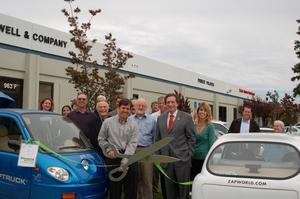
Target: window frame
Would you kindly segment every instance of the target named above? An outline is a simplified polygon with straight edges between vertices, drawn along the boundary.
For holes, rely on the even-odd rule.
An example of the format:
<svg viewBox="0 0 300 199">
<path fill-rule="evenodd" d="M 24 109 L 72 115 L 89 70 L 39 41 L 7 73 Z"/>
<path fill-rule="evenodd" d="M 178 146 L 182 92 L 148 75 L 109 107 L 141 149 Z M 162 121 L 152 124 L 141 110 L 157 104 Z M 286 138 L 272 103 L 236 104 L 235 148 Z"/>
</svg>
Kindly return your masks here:
<svg viewBox="0 0 300 199">
<path fill-rule="evenodd" d="M 300 153 L 298 149 L 299 148 L 297 148 L 291 144 L 282 142 L 268 142 L 264 141 L 260 142 L 256 141 L 230 141 L 228 142 L 224 142 L 217 145 L 211 152 L 207 158 L 206 161 L 205 167 L 206 169 L 211 175 L 221 177 L 240 178 L 249 178 L 256 179 L 275 180 L 285 180 L 290 179 L 296 176 L 300 173 L 300 163 L 296 172 L 292 175 L 285 177 L 281 178 L 275 177 L 270 177 L 262 176 L 264 177 L 258 176 L 247 176 L 237 175 L 223 174 L 219 174 L 212 171 L 209 167 L 209 161 L 216 150 L 223 145 L 228 144 L 237 143 L 241 144 L 246 143 L 267 144 L 279 144 L 291 147 L 297 152 L 297 154 L 300 161 Z"/>
<path fill-rule="evenodd" d="M 18 132 L 21 133 L 17 136 L 20 136 L 21 134 L 22 138 L 20 141 L 20 147 L 21 145 L 21 141 L 24 137 L 24 136 L 21 129 L 22 129 L 19 124 L 19 122 L 17 122 L 17 118 L 14 117 L 9 115 L 4 114 L 0 114 L 0 123 L 2 119 L 10 118 L 8 119 L 12 120 L 9 122 L 14 122 L 16 127 L 18 128 Z M 13 151 L 13 148 L 11 151 L 5 150 L 0 150 L 0 152 L 11 153 L 15 154 L 19 154 L 19 150 L 17 151 Z M 8 135 L 7 135 L 9 138 L 9 135 L 13 135 L 15 134 L 10 134 L 11 125 L 11 123 L 9 128 L 6 127 L 8 131 Z M 12 140 L 14 140 L 13 138 Z"/>
</svg>

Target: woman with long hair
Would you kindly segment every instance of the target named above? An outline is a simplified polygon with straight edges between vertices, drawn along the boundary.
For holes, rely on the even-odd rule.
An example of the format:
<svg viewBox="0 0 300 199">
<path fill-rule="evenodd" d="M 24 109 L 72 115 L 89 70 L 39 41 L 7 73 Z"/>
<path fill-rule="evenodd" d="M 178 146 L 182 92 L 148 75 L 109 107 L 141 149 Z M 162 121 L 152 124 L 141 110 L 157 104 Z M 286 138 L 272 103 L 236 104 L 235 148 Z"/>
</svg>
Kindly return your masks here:
<svg viewBox="0 0 300 199">
<path fill-rule="evenodd" d="M 40 103 L 39 109 L 44 111 L 48 111 L 53 112 L 54 106 L 53 100 L 50 98 L 47 97 L 43 99 Z"/>
<path fill-rule="evenodd" d="M 214 142 L 215 140 L 215 129 L 213 125 L 211 122 L 212 118 L 211 109 L 209 105 L 204 102 L 199 104 L 197 111 L 194 116 L 194 120 L 196 128 L 196 139 L 197 139 L 195 147 L 195 153 L 192 159 L 191 179 L 195 179 L 194 178 L 197 174 L 201 172 L 202 166 L 206 156 L 210 148 Z"/>
</svg>

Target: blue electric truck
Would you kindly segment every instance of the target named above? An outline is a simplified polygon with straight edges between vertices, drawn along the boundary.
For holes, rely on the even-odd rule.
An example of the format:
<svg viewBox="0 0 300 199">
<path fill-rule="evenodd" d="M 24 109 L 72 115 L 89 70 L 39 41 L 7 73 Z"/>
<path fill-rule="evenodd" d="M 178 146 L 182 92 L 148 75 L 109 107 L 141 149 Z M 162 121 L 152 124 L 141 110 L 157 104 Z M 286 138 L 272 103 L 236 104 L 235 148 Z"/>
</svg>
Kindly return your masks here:
<svg viewBox="0 0 300 199">
<path fill-rule="evenodd" d="M 67 118 L 55 113 L 34 110 L 14 109 L 0 109 L 0 199 L 7 199 L 100 199 L 106 197 L 108 180 L 104 161 L 92 147 L 89 141 L 83 133 Z M 35 167 L 28 167 L 18 166 L 18 161 L 21 143 L 36 144 L 40 145 L 37 155 Z"/>
</svg>

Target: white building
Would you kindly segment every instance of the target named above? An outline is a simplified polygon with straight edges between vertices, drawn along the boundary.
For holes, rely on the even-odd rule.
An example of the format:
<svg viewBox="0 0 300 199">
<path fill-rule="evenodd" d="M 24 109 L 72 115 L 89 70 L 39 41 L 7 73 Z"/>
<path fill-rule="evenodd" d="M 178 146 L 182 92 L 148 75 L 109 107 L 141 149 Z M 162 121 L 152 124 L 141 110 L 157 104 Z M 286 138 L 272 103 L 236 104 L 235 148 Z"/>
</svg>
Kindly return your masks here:
<svg viewBox="0 0 300 199">
<path fill-rule="evenodd" d="M 65 68 L 70 65 L 68 52 L 75 49 L 70 41 L 70 35 L 66 33 L 18 19 L 8 16 L 0 14 L 0 90 L 16 99 L 18 107 L 29 108 L 38 108 L 39 100 L 47 96 L 53 98 L 55 105 L 55 112 L 60 112 L 60 108 L 66 104 L 70 104 L 70 100 L 74 99 L 76 95 L 73 85 L 70 84 L 66 75 Z M 238 86 L 210 78 L 206 76 L 179 68 L 151 59 L 132 53 L 134 58 L 129 60 L 122 73 L 127 73 L 128 70 L 135 74 L 135 78 L 127 80 L 126 84 L 123 90 L 124 96 L 129 98 L 136 97 L 143 97 L 150 103 L 155 100 L 160 96 L 174 91 L 175 89 L 191 100 L 191 108 L 195 110 L 199 102 L 205 101 L 211 105 L 214 119 L 231 122 L 237 115 L 237 107 L 242 104 L 243 99 L 253 98 L 254 93 Z M 93 54 L 98 63 L 102 63 L 101 50 L 104 45 L 97 43 L 93 49 Z M 102 74 L 103 69 L 99 68 Z"/>
</svg>

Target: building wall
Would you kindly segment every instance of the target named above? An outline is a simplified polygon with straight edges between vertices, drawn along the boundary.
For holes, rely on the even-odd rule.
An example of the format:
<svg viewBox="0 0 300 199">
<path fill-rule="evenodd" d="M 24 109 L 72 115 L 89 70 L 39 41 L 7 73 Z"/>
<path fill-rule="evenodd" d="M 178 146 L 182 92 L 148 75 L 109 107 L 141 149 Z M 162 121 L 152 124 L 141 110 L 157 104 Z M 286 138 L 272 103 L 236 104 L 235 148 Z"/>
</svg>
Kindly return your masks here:
<svg viewBox="0 0 300 199">
<path fill-rule="evenodd" d="M 72 84 L 68 83 L 69 78 L 66 75 L 65 68 L 71 64 L 67 61 L 34 54 L 30 54 L 6 49 L 0 49 L 0 58 L 2 61 L 0 64 L 0 76 L 13 78 L 24 79 L 23 100 L 23 108 L 37 109 L 39 105 L 39 90 L 40 82 L 52 84 L 53 86 L 53 98 L 55 105 L 54 112 L 60 112 L 61 107 L 66 104 L 70 104 L 71 100 L 76 97 L 76 92 L 74 89 Z M 232 121 L 233 117 L 233 108 L 237 108 L 242 103 L 241 99 L 216 93 L 214 92 L 201 89 L 155 78 L 137 74 L 135 78 L 127 80 L 126 84 L 123 90 L 124 96 L 131 98 L 135 95 L 136 96 L 144 98 L 148 103 L 149 108 L 152 101 L 156 101 L 158 97 L 177 90 L 190 100 L 192 110 L 195 111 L 199 102 L 206 102 L 213 106 L 213 118 L 218 120 L 218 106 L 225 106 L 227 109 L 227 121 Z M 102 74 L 104 69 L 99 69 Z"/>
<path fill-rule="evenodd" d="M 34 109 L 38 108 L 41 96 L 45 94 L 47 90 L 42 89 L 52 89 L 51 98 L 52 96 L 55 104 L 54 112 L 60 112 L 60 108 L 76 97 L 76 92 L 71 84 L 67 83 L 69 79 L 66 75 L 65 68 L 71 64 L 68 61 L 68 52 L 76 50 L 70 40 L 70 35 L 50 28 L 18 19 L 8 16 L 0 14 L 1 23 L 2 27 L 8 27 L 7 31 L 0 32 L 0 78 L 3 77 L 1 83 L 10 85 L 8 89 L 13 92 L 14 86 L 18 83 L 5 82 L 7 78 L 11 78 L 18 79 L 19 85 L 22 90 L 17 96 L 22 99 L 21 107 Z M 252 98 L 250 93 L 236 85 L 234 85 L 193 72 L 132 53 L 134 57 L 129 60 L 121 73 L 126 75 L 129 71 L 135 73 L 136 77 L 132 79 L 127 80 L 123 90 L 124 96 L 128 98 L 135 96 L 145 98 L 149 105 L 160 96 L 177 90 L 190 100 L 192 110 L 195 111 L 200 102 L 206 102 L 211 105 L 214 119 L 220 119 L 220 113 L 229 123 L 233 118 L 233 109 L 242 104 L 242 99 Z M 63 41 L 65 45 L 59 46 L 36 40 L 34 35 L 38 35 L 48 37 L 59 41 Z M 97 42 L 93 48 L 93 58 L 101 64 L 101 51 L 104 45 Z M 223 106 L 223 112 L 218 109 Z M 100 74 L 104 72 L 101 67 Z"/>
</svg>

